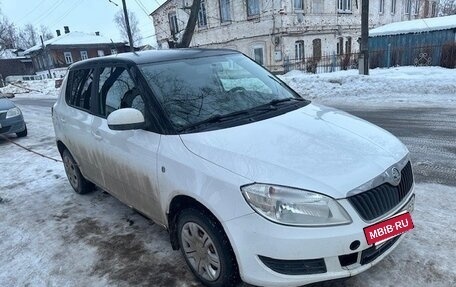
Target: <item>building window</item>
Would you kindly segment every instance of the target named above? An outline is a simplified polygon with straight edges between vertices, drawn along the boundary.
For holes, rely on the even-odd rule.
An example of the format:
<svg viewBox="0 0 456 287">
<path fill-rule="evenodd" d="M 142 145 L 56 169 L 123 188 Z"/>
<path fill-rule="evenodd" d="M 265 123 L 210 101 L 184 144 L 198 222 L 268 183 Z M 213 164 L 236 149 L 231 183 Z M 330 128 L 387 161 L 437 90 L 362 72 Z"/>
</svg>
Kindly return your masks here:
<svg viewBox="0 0 456 287">
<path fill-rule="evenodd" d="M 80 51 L 81 60 L 85 60 L 88 59 L 88 55 L 87 51 Z"/>
<path fill-rule="evenodd" d="M 99 50 L 97 51 L 98 57 L 103 57 L 105 55 L 103 50 Z"/>
<path fill-rule="evenodd" d="M 406 0 L 405 9 L 405 14 L 410 14 L 411 10 L 411 4 L 412 6 L 411 0 Z"/>
<path fill-rule="evenodd" d="M 312 43 L 313 45 L 313 55 L 314 59 L 318 61 L 321 60 L 322 54 L 321 43 L 321 39 L 314 39 Z"/>
<path fill-rule="evenodd" d="M 416 0 L 415 3 L 415 8 L 414 15 L 419 15 L 420 5 L 420 0 Z"/>
<path fill-rule="evenodd" d="M 347 41 L 345 43 L 345 53 L 347 54 L 351 54 L 352 44 L 352 39 L 351 37 L 347 37 Z"/>
<path fill-rule="evenodd" d="M 231 22 L 231 0 L 221 0 L 219 1 L 220 9 L 220 19 L 221 23 Z"/>
<path fill-rule="evenodd" d="M 168 15 L 169 24 L 170 28 L 171 34 L 174 35 L 178 33 L 178 23 L 177 19 L 176 12 L 170 12 Z"/>
<path fill-rule="evenodd" d="M 352 4 L 351 0 L 338 0 L 338 11 L 341 12 L 351 12 Z"/>
<path fill-rule="evenodd" d="M 300 61 L 302 61 L 304 58 L 304 41 L 300 40 L 302 41 L 296 41 L 295 44 L 295 60 Z"/>
<path fill-rule="evenodd" d="M 396 12 L 396 0 L 391 0 L 391 14 L 395 14 Z"/>
<path fill-rule="evenodd" d="M 324 13 L 324 0 L 313 0 L 312 5 L 312 12 L 315 14 L 320 14 Z"/>
<path fill-rule="evenodd" d="M 247 0 L 247 16 L 250 17 L 257 17 L 260 15 L 260 11 L 259 0 Z"/>
<path fill-rule="evenodd" d="M 200 8 L 198 14 L 198 27 L 206 27 L 207 25 L 206 9 L 205 5 L 205 1 L 203 0 L 201 0 L 200 4 Z"/>
<path fill-rule="evenodd" d="M 431 17 L 436 17 L 437 15 L 437 4 L 436 2 L 432 2 L 431 11 Z"/>
<path fill-rule="evenodd" d="M 73 62 L 72 53 L 70 52 L 64 52 L 64 55 L 66 64 L 72 64 Z"/>
<path fill-rule="evenodd" d="M 423 15 L 425 17 L 429 17 L 429 1 L 427 0 L 425 0 L 424 4 L 424 8 Z"/>
<path fill-rule="evenodd" d="M 112 48 L 111 51 L 111 55 L 116 55 L 118 53 L 117 50 L 118 49 Z"/>
<path fill-rule="evenodd" d="M 303 0 L 293 0 L 293 4 L 294 10 L 302 10 L 304 9 L 304 5 Z"/>
<path fill-rule="evenodd" d="M 380 0 L 379 3 L 380 4 L 379 9 L 379 13 L 382 14 L 384 13 L 384 3 L 385 5 L 384 0 Z"/>
<path fill-rule="evenodd" d="M 264 47 L 262 46 L 255 46 L 253 49 L 253 58 L 258 64 L 263 65 L 264 65 Z"/>
<path fill-rule="evenodd" d="M 337 55 L 343 55 L 343 44 L 344 42 L 342 37 L 338 39 L 337 47 L 336 51 L 337 49 Z"/>
</svg>

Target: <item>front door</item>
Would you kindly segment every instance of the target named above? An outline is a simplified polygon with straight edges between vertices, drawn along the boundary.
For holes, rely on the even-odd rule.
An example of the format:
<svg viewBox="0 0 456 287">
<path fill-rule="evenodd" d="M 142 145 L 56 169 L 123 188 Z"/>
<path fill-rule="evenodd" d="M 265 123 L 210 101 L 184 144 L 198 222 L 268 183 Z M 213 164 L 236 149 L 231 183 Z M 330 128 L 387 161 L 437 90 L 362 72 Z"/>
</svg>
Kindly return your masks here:
<svg viewBox="0 0 456 287">
<path fill-rule="evenodd" d="M 130 74 L 128 68 L 119 66 L 101 68 L 99 75 L 98 96 L 100 109 L 99 115 L 94 117 L 92 128 L 92 133 L 97 137 L 98 161 L 104 184 L 104 188 L 126 204 L 138 210 L 154 220 L 161 223 L 164 221 L 163 214 L 160 208 L 157 181 L 157 154 L 160 142 L 160 135 L 146 130 L 138 130 L 116 131 L 110 129 L 107 124 L 107 117 L 114 111 L 121 108 L 135 108 L 142 112 L 148 122 L 148 115 L 144 98 Z"/>
</svg>

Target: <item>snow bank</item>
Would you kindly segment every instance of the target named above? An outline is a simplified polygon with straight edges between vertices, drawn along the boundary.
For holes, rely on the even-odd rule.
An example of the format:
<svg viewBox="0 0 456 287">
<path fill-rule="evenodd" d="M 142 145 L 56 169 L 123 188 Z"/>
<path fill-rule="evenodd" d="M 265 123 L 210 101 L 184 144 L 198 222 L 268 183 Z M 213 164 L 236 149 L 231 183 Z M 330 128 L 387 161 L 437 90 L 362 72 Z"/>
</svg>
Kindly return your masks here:
<svg viewBox="0 0 456 287">
<path fill-rule="evenodd" d="M 55 80 L 51 79 L 47 80 L 27 81 L 13 83 L 6 86 L 0 89 L 0 93 L 4 93 L 5 94 L 10 93 L 15 94 L 16 97 L 21 98 L 47 98 L 53 99 L 57 98 L 59 89 L 55 89 Z"/>
<path fill-rule="evenodd" d="M 456 69 L 447 69 L 439 67 L 398 67 L 396 68 L 371 70 L 369 76 L 359 75 L 358 70 L 353 70 L 322 74 L 310 74 L 299 71 L 292 71 L 280 77 L 295 90 L 306 98 L 325 104 L 353 105 L 356 101 L 356 105 L 392 105 L 438 106 L 456 105 Z"/>
</svg>

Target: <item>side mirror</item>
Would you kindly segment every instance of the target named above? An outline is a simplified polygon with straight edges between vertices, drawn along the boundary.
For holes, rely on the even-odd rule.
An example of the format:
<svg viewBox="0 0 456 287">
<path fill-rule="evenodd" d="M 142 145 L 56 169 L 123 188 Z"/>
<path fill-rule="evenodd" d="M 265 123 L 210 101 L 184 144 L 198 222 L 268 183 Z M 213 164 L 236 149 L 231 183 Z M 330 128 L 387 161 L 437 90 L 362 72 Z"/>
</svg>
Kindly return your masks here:
<svg viewBox="0 0 456 287">
<path fill-rule="evenodd" d="M 112 130 L 126 130 L 143 129 L 145 126 L 145 120 L 143 114 L 139 110 L 132 108 L 122 108 L 115 111 L 108 115 L 107 121 L 108 127 Z"/>
</svg>

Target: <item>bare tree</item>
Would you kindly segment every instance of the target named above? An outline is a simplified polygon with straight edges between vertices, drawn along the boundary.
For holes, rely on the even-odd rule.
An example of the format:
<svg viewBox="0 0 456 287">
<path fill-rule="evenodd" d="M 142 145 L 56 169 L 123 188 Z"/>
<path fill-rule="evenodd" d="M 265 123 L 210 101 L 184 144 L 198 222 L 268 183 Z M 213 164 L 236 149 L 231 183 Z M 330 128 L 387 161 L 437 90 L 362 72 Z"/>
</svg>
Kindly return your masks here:
<svg viewBox="0 0 456 287">
<path fill-rule="evenodd" d="M 38 34 L 37 34 L 36 30 L 32 24 L 26 24 L 24 28 L 19 31 L 18 38 L 18 45 L 22 48 L 26 49 L 34 46 L 37 45 Z"/>
<path fill-rule="evenodd" d="M 134 46 L 136 46 L 140 45 L 141 41 L 141 33 L 139 27 L 139 22 L 134 12 L 128 11 L 128 15 Z M 121 9 L 115 14 L 114 19 L 114 21 L 120 30 L 121 35 L 124 41 L 128 42 L 128 36 L 124 13 Z"/>
<path fill-rule="evenodd" d="M 17 33 L 16 28 L 12 22 L 11 22 L 5 17 L 0 13 L 0 50 L 15 48 L 17 43 Z"/>
<path fill-rule="evenodd" d="M 43 38 L 44 41 L 48 40 L 53 38 L 54 35 L 53 34 L 50 30 L 49 27 L 42 25 L 40 27 L 40 34 Z"/>
<path fill-rule="evenodd" d="M 440 14 L 443 16 L 452 15 L 456 15 L 456 0 L 443 0 L 441 1 L 440 2 Z"/>
<path fill-rule="evenodd" d="M 169 47 L 172 48 L 188 48 L 190 45 L 198 19 L 198 15 L 200 10 L 201 2 L 201 0 L 193 0 L 193 1 L 192 5 L 188 7 L 183 7 L 185 8 L 183 9 L 190 10 L 190 13 L 189 18 L 187 22 L 186 27 L 182 35 L 181 40 L 177 42 L 173 42 L 169 41 Z"/>
</svg>

